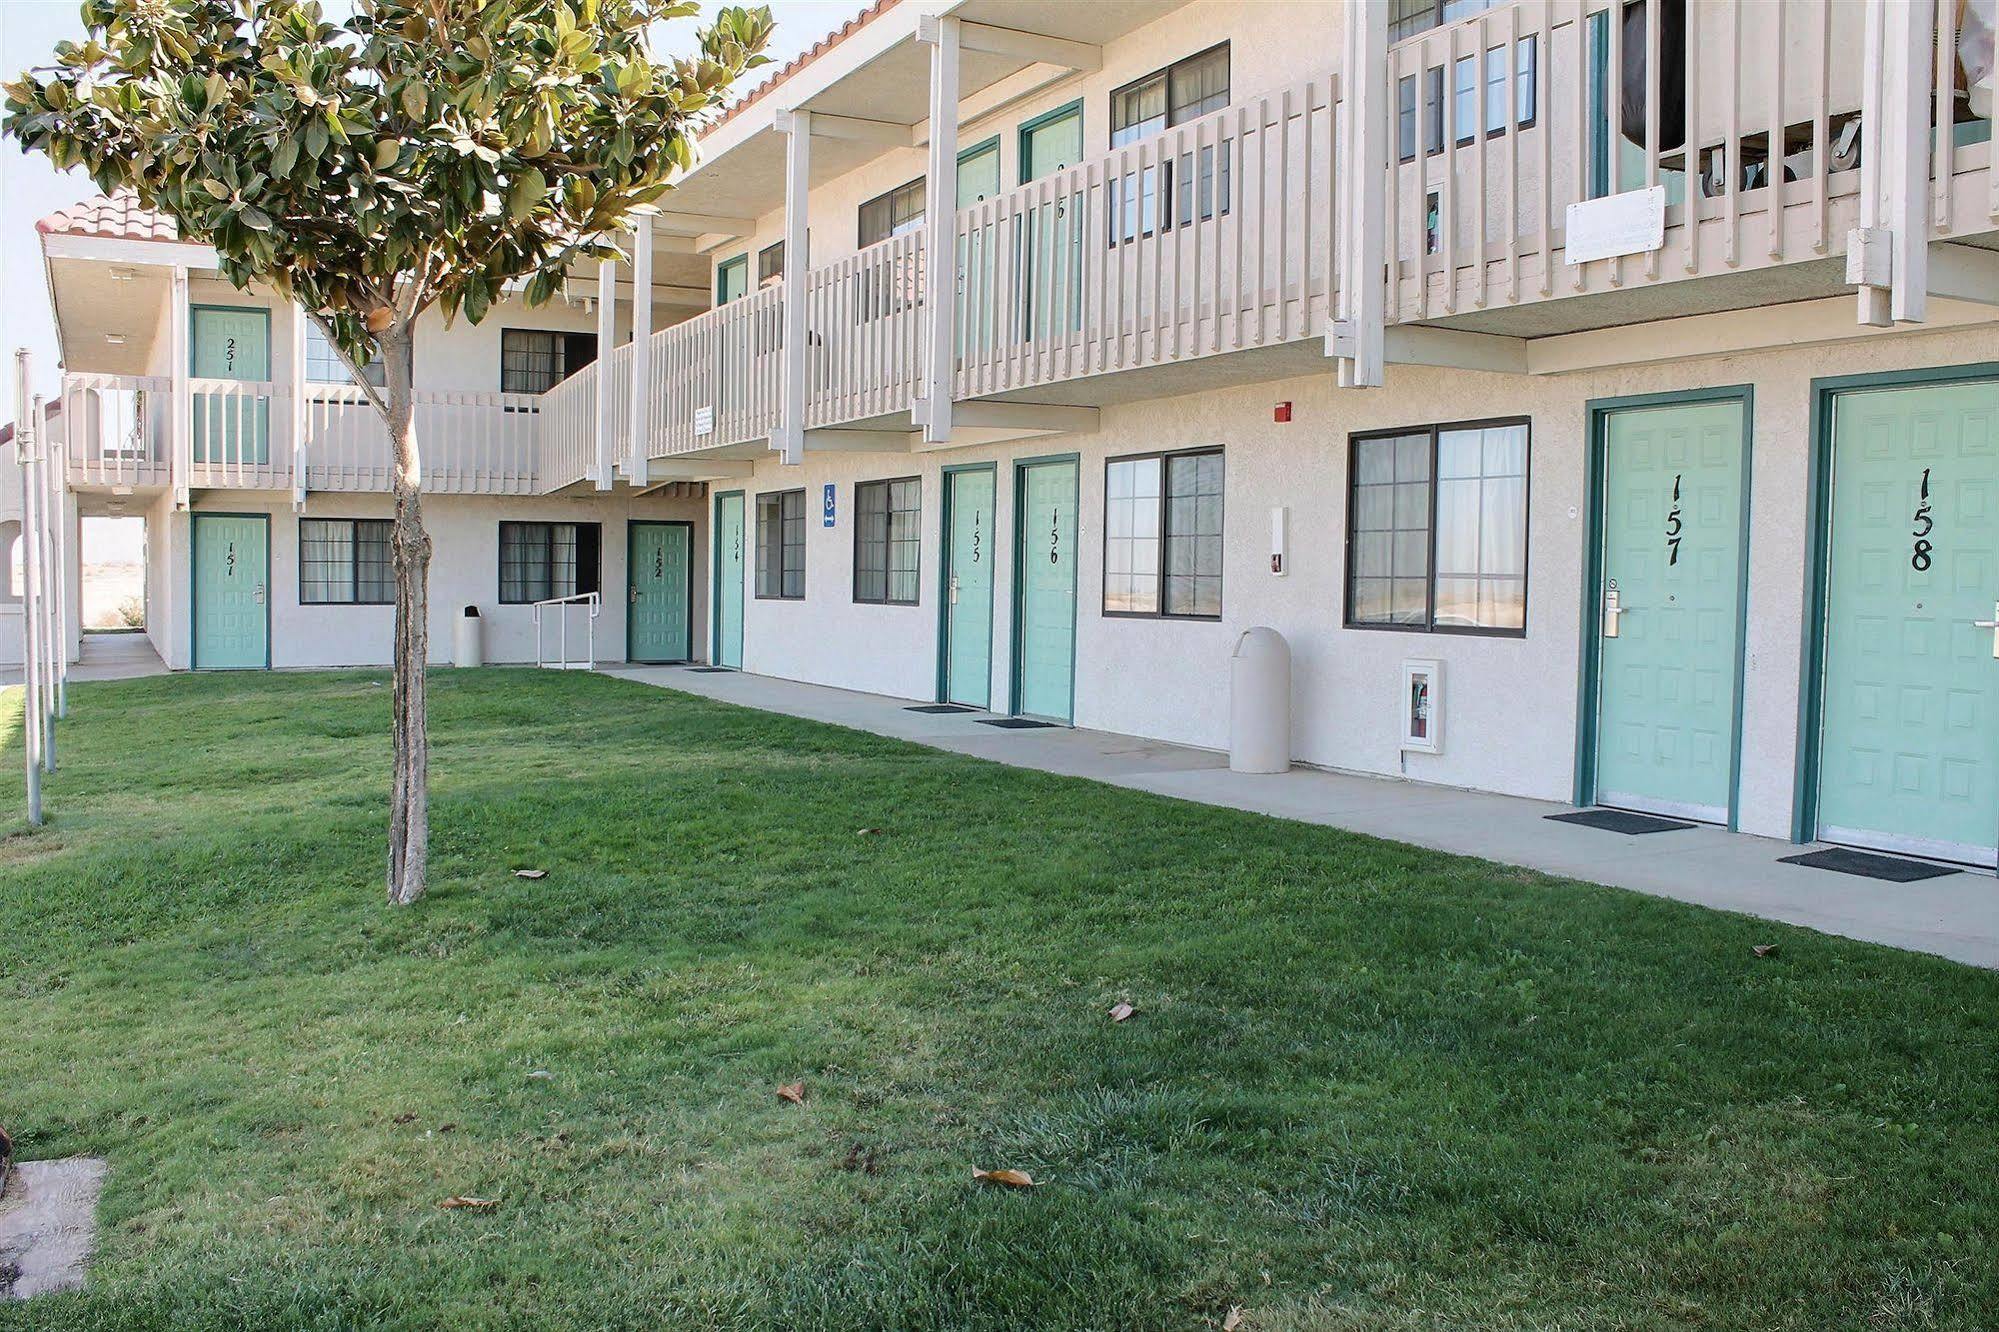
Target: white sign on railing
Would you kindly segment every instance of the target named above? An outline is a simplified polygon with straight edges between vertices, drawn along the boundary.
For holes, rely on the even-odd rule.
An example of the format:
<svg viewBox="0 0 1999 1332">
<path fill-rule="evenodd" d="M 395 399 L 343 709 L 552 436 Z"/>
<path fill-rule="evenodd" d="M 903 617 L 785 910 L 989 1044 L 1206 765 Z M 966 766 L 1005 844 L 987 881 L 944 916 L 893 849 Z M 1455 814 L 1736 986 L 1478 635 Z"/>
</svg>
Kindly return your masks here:
<svg viewBox="0 0 1999 1332">
<path fill-rule="evenodd" d="M 708 405 L 695 408 L 693 423 L 693 431 L 696 436 L 705 436 L 713 433 L 714 427 L 714 409 L 712 405 Z"/>
<path fill-rule="evenodd" d="M 1566 215 L 1566 264 L 1573 265 L 1595 260 L 1647 253 L 1664 246 L 1666 189 L 1661 185 L 1567 205 Z"/>
</svg>

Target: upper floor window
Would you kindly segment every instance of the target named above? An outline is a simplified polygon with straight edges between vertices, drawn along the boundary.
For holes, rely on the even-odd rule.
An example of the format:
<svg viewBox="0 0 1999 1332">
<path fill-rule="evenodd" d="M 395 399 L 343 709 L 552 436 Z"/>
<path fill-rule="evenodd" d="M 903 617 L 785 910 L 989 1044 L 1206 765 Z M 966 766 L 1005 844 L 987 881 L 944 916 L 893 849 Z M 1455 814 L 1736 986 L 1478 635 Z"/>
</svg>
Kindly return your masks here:
<svg viewBox="0 0 1999 1332">
<path fill-rule="evenodd" d="M 305 364 L 306 378 L 309 382 L 346 385 L 353 382 L 352 374 L 316 322 L 307 319 L 305 330 Z M 364 367 L 366 382 L 376 387 L 385 387 L 385 366 L 378 353 Z"/>
<path fill-rule="evenodd" d="M 600 529 L 597 523 L 502 522 L 499 526 L 500 543 L 499 598 L 502 603 L 526 603 L 600 591 Z"/>
<path fill-rule="evenodd" d="M 858 216 L 858 238 L 860 247 L 864 248 L 894 236 L 905 234 L 923 225 L 925 217 L 926 182 L 919 178 L 860 205 Z"/>
<path fill-rule="evenodd" d="M 537 394 L 544 392 L 596 359 L 598 351 L 595 333 L 524 329 L 502 329 L 501 390 L 508 393 Z"/>
<path fill-rule="evenodd" d="M 1346 625 L 1351 626 L 1519 635 L 1525 633 L 1529 425 L 1521 420 L 1423 428 L 1351 438 Z"/>
<path fill-rule="evenodd" d="M 805 490 L 763 493 L 756 496 L 756 596 L 760 599 L 802 599 L 804 594 L 805 548 Z"/>
<path fill-rule="evenodd" d="M 916 477 L 856 483 L 855 491 L 856 527 L 854 562 L 854 600 L 858 602 L 915 605 L 919 599 L 919 558 L 921 511 L 921 482 Z"/>
<path fill-rule="evenodd" d="M 995 135 L 980 143 L 965 149 L 959 155 L 957 167 L 957 206 L 961 209 L 997 195 L 1000 187 L 1000 152 L 999 137 Z"/>
<path fill-rule="evenodd" d="M 1453 22 L 1493 7 L 1499 0 L 1390 0 L 1388 41 L 1392 44 L 1432 28 Z"/>
<path fill-rule="evenodd" d="M 1111 146 L 1115 148 L 1228 106 L 1230 93 L 1230 47 L 1226 42 L 1112 91 L 1110 98 Z"/>
<path fill-rule="evenodd" d="M 724 261 L 716 268 L 716 282 L 715 303 L 718 307 L 744 297 L 748 293 L 749 254 L 743 253 Z"/>
<path fill-rule="evenodd" d="M 786 253 L 784 240 L 780 240 L 759 251 L 757 259 L 757 284 L 759 289 L 782 279 L 785 269 Z"/>
<path fill-rule="evenodd" d="M 1217 618 L 1221 612 L 1224 456 L 1220 448 L 1114 459 L 1107 462 L 1103 607 L 1106 614 Z"/>
<path fill-rule="evenodd" d="M 390 520 L 300 519 L 300 604 L 393 604 L 394 586 L 390 549 L 393 524 Z"/>
<path fill-rule="evenodd" d="M 1481 130 L 1477 94 L 1482 77 L 1486 89 L 1482 130 L 1488 137 L 1505 133 L 1508 126 L 1507 82 L 1513 82 L 1513 123 L 1520 129 L 1532 128 L 1537 122 L 1538 38 L 1530 33 L 1513 44 L 1491 47 L 1480 57 L 1468 55 L 1457 58 L 1452 67 L 1448 116 L 1445 98 L 1445 70 L 1441 65 L 1425 69 L 1422 82 L 1422 136 L 1425 155 L 1442 153 L 1449 121 L 1451 143 L 1462 145 L 1473 143 Z M 1417 75 L 1402 76 L 1396 88 L 1397 151 L 1400 162 L 1414 161 L 1418 134 Z"/>
</svg>

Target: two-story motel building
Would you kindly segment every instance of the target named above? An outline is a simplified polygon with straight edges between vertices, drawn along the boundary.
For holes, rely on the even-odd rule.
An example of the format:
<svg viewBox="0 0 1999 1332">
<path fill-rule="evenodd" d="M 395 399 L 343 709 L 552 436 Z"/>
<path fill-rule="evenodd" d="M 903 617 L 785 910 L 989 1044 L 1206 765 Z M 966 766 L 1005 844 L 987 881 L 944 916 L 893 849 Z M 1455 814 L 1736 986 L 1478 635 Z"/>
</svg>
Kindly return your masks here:
<svg viewBox="0 0 1999 1332">
<path fill-rule="evenodd" d="M 442 662 L 463 606 L 482 611 L 491 661 L 534 660 L 534 603 L 601 594 L 593 639 L 600 659 L 687 661 L 1213 747 L 1226 745 L 1230 652 L 1245 627 L 1275 627 L 1294 654 L 1294 754 L 1311 764 L 1534 797 L 1618 806 L 1993 867 L 1999 818 L 1999 171 L 1993 171 L 1990 0 L 1794 0 L 1386 0 L 1365 6 L 1321 0 L 882 0 L 747 98 L 704 134 L 702 162 L 627 240 L 631 261 L 580 274 L 553 307 L 498 306 L 482 325 L 427 328 L 415 364 L 434 561 L 432 644 Z M 67 481 L 75 513 L 143 514 L 150 534 L 149 633 L 171 668 L 298 667 L 387 661 L 387 442 L 346 375 L 290 309 L 217 280 L 213 256 L 125 200 L 101 200 L 40 224 L 64 350 Z M 1426 735 L 1408 735 L 1411 670 L 1430 687 Z"/>
</svg>

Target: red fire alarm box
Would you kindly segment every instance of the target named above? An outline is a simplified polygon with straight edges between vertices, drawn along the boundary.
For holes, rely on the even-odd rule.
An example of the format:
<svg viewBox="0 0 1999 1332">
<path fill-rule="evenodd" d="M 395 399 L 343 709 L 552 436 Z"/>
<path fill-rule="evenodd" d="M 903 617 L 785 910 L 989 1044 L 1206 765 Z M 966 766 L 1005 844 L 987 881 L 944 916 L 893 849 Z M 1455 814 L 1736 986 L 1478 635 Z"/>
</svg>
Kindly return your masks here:
<svg viewBox="0 0 1999 1332">
<path fill-rule="evenodd" d="M 1288 401 L 1276 403 L 1273 412 L 1273 419 L 1275 423 L 1290 423 L 1292 419 L 1292 403 Z"/>
</svg>

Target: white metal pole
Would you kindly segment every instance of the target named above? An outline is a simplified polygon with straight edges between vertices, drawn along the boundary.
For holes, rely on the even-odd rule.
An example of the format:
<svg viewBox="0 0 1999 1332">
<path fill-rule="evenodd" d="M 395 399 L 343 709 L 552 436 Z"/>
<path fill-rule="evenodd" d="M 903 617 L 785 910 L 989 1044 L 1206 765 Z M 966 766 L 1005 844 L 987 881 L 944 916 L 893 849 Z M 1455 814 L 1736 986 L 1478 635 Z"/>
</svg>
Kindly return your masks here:
<svg viewBox="0 0 1999 1332">
<path fill-rule="evenodd" d="M 23 739 L 28 823 L 32 826 L 43 825 L 40 777 L 40 757 L 38 751 L 36 657 L 34 642 L 33 584 L 30 561 L 32 557 L 32 490 L 35 478 L 32 461 L 36 423 L 29 411 L 31 372 L 30 353 L 24 348 L 16 352 L 16 452 L 22 484 L 23 630 Z"/>
<path fill-rule="evenodd" d="M 598 342 L 595 387 L 597 403 L 597 427 L 595 487 L 600 490 L 611 490 L 614 485 L 614 444 L 619 405 L 611 392 L 610 362 L 615 349 L 616 261 L 604 258 L 599 264 L 597 324 Z"/>
<path fill-rule="evenodd" d="M 930 138 L 926 185 L 924 252 L 927 317 L 922 377 L 926 398 L 925 443 L 945 443 L 952 438 L 956 294 L 956 239 L 961 30 L 958 18 L 944 17 L 924 21 L 919 31 L 930 46 Z"/>
<path fill-rule="evenodd" d="M 808 217 L 810 182 L 811 112 L 796 109 L 779 113 L 777 128 L 788 136 L 785 175 L 785 242 L 782 313 L 783 349 L 779 435 L 775 442 L 783 464 L 796 465 L 804 462 L 806 383 L 809 361 L 807 330 Z"/>
<path fill-rule="evenodd" d="M 72 549 L 69 506 L 67 501 L 62 449 L 50 424 L 50 413 L 45 409 L 41 423 L 50 510 L 54 517 L 50 528 L 54 597 L 52 604 L 55 644 L 53 693 L 54 714 L 59 720 L 67 717 L 66 685 L 69 666 L 68 650 L 74 618 L 70 610 L 70 580 Z M 69 427 L 65 416 L 65 433 Z"/>
<path fill-rule="evenodd" d="M 42 656 L 38 671 L 40 690 L 38 706 L 43 725 L 42 759 L 44 771 L 52 775 L 56 769 L 55 683 L 56 663 L 61 653 L 55 640 L 56 624 L 52 595 L 54 584 L 52 563 L 51 510 L 45 452 L 41 447 L 46 434 L 48 417 L 44 398 L 38 394 L 33 397 L 31 410 L 36 424 L 34 487 L 33 499 L 37 516 L 34 535 L 34 556 L 37 632 Z"/>
<path fill-rule="evenodd" d="M 635 217 L 632 239 L 632 348 L 630 368 L 627 474 L 630 486 L 644 487 L 648 469 L 651 378 L 653 258 L 653 215 L 648 211 Z"/>
</svg>

